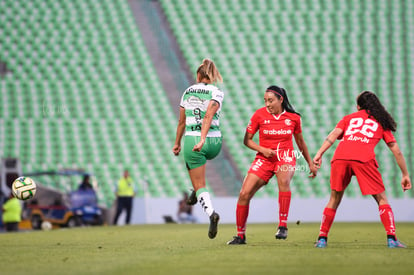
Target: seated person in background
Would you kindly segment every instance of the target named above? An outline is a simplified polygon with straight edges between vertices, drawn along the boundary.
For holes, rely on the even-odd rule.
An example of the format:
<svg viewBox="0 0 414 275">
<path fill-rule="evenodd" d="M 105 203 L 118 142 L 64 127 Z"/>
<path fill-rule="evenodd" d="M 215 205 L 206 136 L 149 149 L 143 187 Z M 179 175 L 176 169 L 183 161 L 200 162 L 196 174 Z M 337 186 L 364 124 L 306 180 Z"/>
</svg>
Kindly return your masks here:
<svg viewBox="0 0 414 275">
<path fill-rule="evenodd" d="M 87 205 L 97 205 L 98 199 L 97 200 L 97 195 L 90 181 L 90 175 L 86 174 L 87 175 L 84 175 L 83 179 L 78 189 L 70 194 L 70 199 L 72 207 L 81 207 Z"/>
<path fill-rule="evenodd" d="M 188 196 L 189 195 L 185 192 L 183 192 L 183 196 L 185 197 L 179 201 L 178 214 L 177 212 L 178 221 L 181 223 L 197 223 L 197 218 L 192 214 L 193 206 L 187 204 Z"/>
<path fill-rule="evenodd" d="M 79 190 L 85 191 L 88 190 L 93 190 L 93 187 L 91 183 L 90 182 L 90 175 L 86 175 L 88 174 L 84 175 L 83 180 L 80 185 L 78 189 Z"/>
</svg>

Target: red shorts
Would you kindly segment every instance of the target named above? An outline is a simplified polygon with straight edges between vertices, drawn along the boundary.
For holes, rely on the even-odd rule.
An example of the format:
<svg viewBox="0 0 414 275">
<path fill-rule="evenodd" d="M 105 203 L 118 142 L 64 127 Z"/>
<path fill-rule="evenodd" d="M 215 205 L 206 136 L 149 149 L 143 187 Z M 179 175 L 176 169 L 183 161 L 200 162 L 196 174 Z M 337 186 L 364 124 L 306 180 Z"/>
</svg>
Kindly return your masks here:
<svg viewBox="0 0 414 275">
<path fill-rule="evenodd" d="M 294 171 L 296 163 L 296 158 L 294 157 L 285 158 L 279 159 L 275 157 L 271 159 L 256 157 L 251 166 L 248 172 L 256 175 L 267 183 L 272 177 L 275 174 L 280 170 L 286 171 L 284 168 L 280 169 L 281 166 L 285 165 L 289 165 L 287 169 L 291 169 Z"/>
<path fill-rule="evenodd" d="M 353 175 L 355 175 L 359 184 L 361 191 L 363 195 L 373 195 L 381 193 L 385 190 L 381 174 L 378 170 L 377 160 L 373 159 L 369 161 L 364 163 L 358 161 L 346 160 L 336 160 L 332 162 L 331 167 L 331 177 L 330 179 L 331 189 L 337 191 L 344 191 L 349 184 Z"/>
</svg>

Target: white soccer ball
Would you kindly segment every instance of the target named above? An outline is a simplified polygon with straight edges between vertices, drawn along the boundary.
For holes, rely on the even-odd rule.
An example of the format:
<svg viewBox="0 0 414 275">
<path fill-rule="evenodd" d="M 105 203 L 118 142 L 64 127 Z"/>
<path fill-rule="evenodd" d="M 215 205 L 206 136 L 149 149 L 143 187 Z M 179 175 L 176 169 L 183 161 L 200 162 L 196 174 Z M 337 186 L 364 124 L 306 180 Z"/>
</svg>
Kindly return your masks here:
<svg viewBox="0 0 414 275">
<path fill-rule="evenodd" d="M 26 200 L 34 197 L 36 193 L 36 185 L 34 181 L 31 178 L 27 177 L 19 177 L 13 182 L 12 187 L 12 192 L 14 196 L 15 197 L 21 200 Z"/>
<path fill-rule="evenodd" d="M 52 224 L 48 221 L 43 221 L 41 225 L 41 229 L 45 231 L 48 231 L 52 229 Z"/>
</svg>

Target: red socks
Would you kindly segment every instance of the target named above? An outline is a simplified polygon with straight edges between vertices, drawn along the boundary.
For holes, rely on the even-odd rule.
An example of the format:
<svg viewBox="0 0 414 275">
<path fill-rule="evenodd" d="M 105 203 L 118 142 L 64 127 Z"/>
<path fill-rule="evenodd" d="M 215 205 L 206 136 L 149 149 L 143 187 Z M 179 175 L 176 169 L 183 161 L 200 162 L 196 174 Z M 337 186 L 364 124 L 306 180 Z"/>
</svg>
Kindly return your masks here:
<svg viewBox="0 0 414 275">
<path fill-rule="evenodd" d="M 336 212 L 336 209 L 329 208 L 325 208 L 323 213 L 322 220 L 321 224 L 320 229 L 319 237 L 327 237 L 330 229 L 334 220 Z"/>
<path fill-rule="evenodd" d="M 291 192 L 289 191 L 287 192 L 279 192 L 279 227 L 282 226 L 287 227 L 287 222 L 289 211 L 291 199 Z"/>
<path fill-rule="evenodd" d="M 380 205 L 379 208 L 379 212 L 381 221 L 386 231 L 387 236 L 394 236 L 395 238 L 395 225 L 394 216 L 391 208 L 390 205 L 386 204 L 387 205 Z M 323 214 L 320 230 L 319 237 L 327 237 L 330 229 L 335 217 L 336 211 L 335 209 L 329 208 L 325 208 Z"/>
<path fill-rule="evenodd" d="M 291 197 L 291 193 L 290 191 L 288 192 L 279 192 L 279 226 L 282 226 L 287 227 L 287 221 L 290 205 Z M 244 239 L 246 228 L 246 224 L 249 212 L 249 205 L 241 205 L 237 204 L 236 213 L 236 218 L 237 232 L 238 236 L 243 237 Z"/>
<path fill-rule="evenodd" d="M 388 236 L 394 236 L 395 238 L 395 225 L 394 216 L 391 208 L 390 205 L 386 204 L 384 205 L 380 205 L 379 207 L 379 211 L 381 222 L 382 222 Z"/>
<path fill-rule="evenodd" d="M 237 204 L 236 213 L 236 217 L 237 235 L 240 237 L 245 238 L 246 224 L 249 212 L 249 205 L 241 205 Z"/>
</svg>

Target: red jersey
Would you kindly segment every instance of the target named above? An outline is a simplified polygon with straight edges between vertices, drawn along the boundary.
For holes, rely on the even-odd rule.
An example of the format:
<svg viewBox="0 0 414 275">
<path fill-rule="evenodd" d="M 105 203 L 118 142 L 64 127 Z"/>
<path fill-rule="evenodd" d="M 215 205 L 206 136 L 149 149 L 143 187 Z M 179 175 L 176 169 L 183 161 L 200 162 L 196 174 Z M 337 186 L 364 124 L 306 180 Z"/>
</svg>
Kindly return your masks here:
<svg viewBox="0 0 414 275">
<path fill-rule="evenodd" d="M 301 117 L 297 114 L 284 111 L 278 115 L 274 115 L 269 113 L 266 107 L 264 107 L 257 110 L 253 115 L 246 130 L 249 133 L 254 134 L 259 130 L 259 145 L 268 148 L 276 150 L 293 150 L 292 134 L 297 134 L 302 132 L 301 125 Z M 257 153 L 259 157 L 263 154 Z"/>
<path fill-rule="evenodd" d="M 389 130 L 384 130 L 380 124 L 364 110 L 362 110 L 343 117 L 341 121 L 337 124 L 336 128 L 340 128 L 345 132 L 337 139 L 342 139 L 337 148 L 334 154 L 332 161 L 337 159 L 348 160 L 354 160 L 362 162 L 366 162 L 372 159 L 375 159 L 375 155 L 374 148 L 382 138 L 387 143 L 394 142 L 396 141 L 391 131 Z"/>
</svg>

